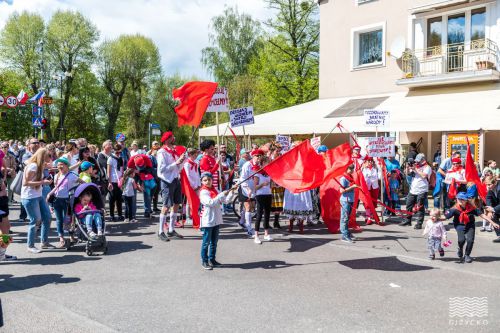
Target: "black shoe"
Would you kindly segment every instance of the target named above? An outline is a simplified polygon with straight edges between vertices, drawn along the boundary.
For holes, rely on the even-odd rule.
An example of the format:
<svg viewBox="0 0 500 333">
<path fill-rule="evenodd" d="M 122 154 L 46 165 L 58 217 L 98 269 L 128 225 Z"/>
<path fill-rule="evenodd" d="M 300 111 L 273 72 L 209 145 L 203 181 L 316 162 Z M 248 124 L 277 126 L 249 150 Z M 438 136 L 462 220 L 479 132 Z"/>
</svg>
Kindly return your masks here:
<svg viewBox="0 0 500 333">
<path fill-rule="evenodd" d="M 400 223 L 399 222 L 399 226 L 411 226 L 411 221 L 404 221 Z"/>
<path fill-rule="evenodd" d="M 203 269 L 207 270 L 211 270 L 214 268 L 207 262 L 202 262 L 202 265 Z"/>
<path fill-rule="evenodd" d="M 167 242 L 170 240 L 164 232 L 162 232 L 158 234 L 158 238 L 162 241 Z"/>
<path fill-rule="evenodd" d="M 151 214 L 149 213 L 145 213 L 144 216 L 146 218 L 150 218 L 151 216 Z"/>
<path fill-rule="evenodd" d="M 281 227 L 279 223 L 274 223 L 273 225 L 273 229 L 281 229 Z"/>
<path fill-rule="evenodd" d="M 124 221 L 125 220 L 124 216 L 119 216 L 118 219 L 118 221 Z"/>
<path fill-rule="evenodd" d="M 465 262 L 468 263 L 472 263 L 473 259 L 468 255 L 465 255 Z"/>
<path fill-rule="evenodd" d="M 161 213 L 161 210 L 157 208 L 154 208 L 153 211 L 155 213 Z"/>
<path fill-rule="evenodd" d="M 432 260 L 436 259 L 435 258 L 435 255 L 433 254 L 431 255 L 429 255 L 429 259 Z"/>
<path fill-rule="evenodd" d="M 492 241 L 492 242 L 496 243 L 500 243 L 500 237 L 497 237 L 497 238 Z"/>
<path fill-rule="evenodd" d="M 215 260 L 210 260 L 209 263 L 210 266 L 213 267 L 218 267 L 223 265 Z"/>
<path fill-rule="evenodd" d="M 422 224 L 418 223 L 414 226 L 414 229 L 422 229 Z"/>
<path fill-rule="evenodd" d="M 111 216 L 110 219 L 110 221 L 115 222 L 119 221 L 118 220 L 115 216 Z"/>
<path fill-rule="evenodd" d="M 183 236 L 179 234 L 174 230 L 173 232 L 167 232 L 168 237 L 174 237 L 179 239 L 183 239 L 184 238 Z"/>
<path fill-rule="evenodd" d="M 463 252 L 460 248 L 457 252 L 457 257 L 462 258 L 463 256 Z"/>
<path fill-rule="evenodd" d="M 445 253 L 443 249 L 440 249 L 439 251 L 440 257 L 444 257 Z"/>
</svg>

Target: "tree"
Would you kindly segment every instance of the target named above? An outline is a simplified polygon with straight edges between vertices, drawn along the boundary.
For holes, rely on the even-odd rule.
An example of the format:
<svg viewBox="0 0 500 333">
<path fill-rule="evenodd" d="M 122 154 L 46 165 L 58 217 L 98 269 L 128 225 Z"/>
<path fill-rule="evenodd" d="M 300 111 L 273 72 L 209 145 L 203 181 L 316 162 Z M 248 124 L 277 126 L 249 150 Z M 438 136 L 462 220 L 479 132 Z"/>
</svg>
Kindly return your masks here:
<svg viewBox="0 0 500 333">
<path fill-rule="evenodd" d="M 93 45 L 99 37 L 99 33 L 96 27 L 79 12 L 67 11 L 57 11 L 52 17 L 47 28 L 47 52 L 52 63 L 57 68 L 67 76 L 64 81 L 63 98 L 61 105 L 57 128 L 60 130 L 64 130 L 66 114 L 72 92 L 72 88 L 75 72 L 75 68 L 81 65 L 85 65 L 91 63 L 94 57 L 93 49 Z"/>
<path fill-rule="evenodd" d="M 20 14 L 16 12 L 9 17 L 3 29 L 0 33 L 0 58 L 7 64 L 9 68 L 17 71 L 25 76 L 32 91 L 36 94 L 42 85 L 42 77 L 44 73 L 42 60 L 43 48 L 43 41 L 45 37 L 45 24 L 42 18 L 39 14 L 31 13 L 25 11 Z M 21 89 L 26 88 L 21 85 Z"/>
<path fill-rule="evenodd" d="M 261 34 L 260 23 L 254 20 L 248 14 L 239 14 L 237 8 L 230 7 L 225 9 L 223 14 L 212 18 L 211 31 L 209 34 L 209 43 L 214 46 L 204 48 L 202 51 L 202 63 L 221 85 L 227 85 L 235 76 L 247 74 L 249 65 L 251 60 L 257 53 L 260 43 L 259 37 Z"/>
<path fill-rule="evenodd" d="M 301 1 L 297 0 L 267 0 L 269 7 L 277 12 L 277 16 L 266 23 L 271 30 L 272 35 L 268 37 L 263 49 L 259 50 L 259 55 L 252 64 L 250 72 L 258 78 L 256 99 L 257 109 L 261 111 L 270 111 L 276 109 L 306 102 L 317 98 L 319 81 L 319 25 L 317 4 L 312 0 Z"/>
<path fill-rule="evenodd" d="M 107 117 L 107 125 L 105 130 L 107 138 L 114 138 L 115 129 L 128 83 L 129 76 L 128 71 L 127 38 L 121 35 L 118 39 L 111 41 L 106 41 L 100 46 L 98 60 L 98 70 L 99 76 L 110 97 L 111 104 L 106 111 Z"/>
</svg>

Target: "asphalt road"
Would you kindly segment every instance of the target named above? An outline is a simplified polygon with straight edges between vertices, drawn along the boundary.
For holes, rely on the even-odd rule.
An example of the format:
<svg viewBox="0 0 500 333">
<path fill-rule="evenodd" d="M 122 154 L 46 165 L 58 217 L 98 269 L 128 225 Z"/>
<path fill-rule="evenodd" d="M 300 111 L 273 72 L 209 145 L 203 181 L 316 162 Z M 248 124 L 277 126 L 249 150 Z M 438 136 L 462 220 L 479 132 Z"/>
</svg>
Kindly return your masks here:
<svg viewBox="0 0 500 333">
<path fill-rule="evenodd" d="M 0 332 L 300 332 L 439 332 L 447 331 L 468 332 L 497 332 L 500 325 L 500 245 L 491 243 L 494 233 L 477 233 L 472 264 L 455 264 L 455 246 L 446 250 L 446 257 L 430 261 L 427 257 L 426 242 L 419 231 L 395 225 L 369 226 L 357 236 L 363 238 L 354 244 L 341 243 L 338 235 L 327 234 L 323 226 L 306 227 L 304 235 L 286 233 L 284 229 L 274 232 L 275 241 L 256 245 L 242 233 L 232 217 L 227 217 L 220 239 L 217 259 L 225 265 L 212 271 L 204 271 L 199 263 L 200 233 L 192 229 L 178 229 L 185 239 L 162 243 L 156 237 L 157 221 L 140 220 L 138 224 L 108 223 L 109 251 L 107 255 L 88 257 L 79 249 L 68 252 L 48 250 L 36 255 L 25 250 L 26 224 L 13 223 L 13 231 L 18 234 L 8 252 L 20 257 L 18 262 L 0 262 Z M 482 317 L 451 317 L 449 302 L 452 297 L 487 297 L 487 315 Z M 17 205 L 13 207 L 12 217 L 18 217 Z M 456 245 L 456 235 L 452 230 L 451 239 Z"/>
</svg>

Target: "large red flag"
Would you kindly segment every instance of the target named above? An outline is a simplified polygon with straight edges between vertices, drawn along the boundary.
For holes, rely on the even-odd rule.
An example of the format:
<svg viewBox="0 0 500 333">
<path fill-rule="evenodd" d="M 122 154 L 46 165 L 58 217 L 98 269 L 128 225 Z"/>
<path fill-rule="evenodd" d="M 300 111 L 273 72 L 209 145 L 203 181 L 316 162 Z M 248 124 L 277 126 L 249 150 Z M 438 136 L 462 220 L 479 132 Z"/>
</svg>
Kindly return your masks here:
<svg viewBox="0 0 500 333">
<path fill-rule="evenodd" d="M 359 194 L 359 198 L 362 202 L 365 208 L 365 210 L 369 210 L 373 213 L 373 217 L 377 224 L 380 224 L 380 220 L 376 211 L 374 207 L 370 192 L 366 183 L 366 181 L 363 174 L 361 170 L 358 170 L 353 173 L 353 177 L 355 182 L 360 188 Z"/>
<path fill-rule="evenodd" d="M 474 182 L 477 188 L 478 193 L 481 198 L 485 203 L 486 197 L 487 191 L 486 186 L 481 181 L 471 153 L 470 146 L 468 138 L 467 139 L 467 150 L 465 166 L 465 177 L 468 182 Z"/>
<path fill-rule="evenodd" d="M 198 212 L 200 205 L 200 200 L 197 194 L 191 186 L 188 178 L 186 173 L 184 169 L 182 169 L 180 174 L 182 191 L 186 197 L 189 204 L 191 210 L 191 214 L 193 221 L 193 228 L 199 229 L 200 224 L 200 217 Z"/>
<path fill-rule="evenodd" d="M 194 81 L 185 83 L 183 86 L 177 89 L 173 89 L 173 99 L 179 99 L 180 103 L 175 109 L 175 111 L 178 117 L 178 126 L 188 125 L 197 127 L 200 125 L 202 118 L 206 111 L 213 95 L 215 92 L 217 87 L 217 83 L 211 82 L 206 82 Z"/>
<path fill-rule="evenodd" d="M 264 168 L 274 182 L 294 193 L 299 193 L 319 187 L 323 182 L 325 170 L 326 169 L 323 157 L 318 154 L 311 145 L 309 140 L 304 140 L 302 143 L 273 161 Z"/>
<path fill-rule="evenodd" d="M 332 178 L 336 178 L 344 173 L 349 165 L 352 164 L 351 155 L 351 149 L 350 144 L 347 142 L 327 151 L 325 155 L 326 169 L 324 177 L 325 182 Z"/>
</svg>

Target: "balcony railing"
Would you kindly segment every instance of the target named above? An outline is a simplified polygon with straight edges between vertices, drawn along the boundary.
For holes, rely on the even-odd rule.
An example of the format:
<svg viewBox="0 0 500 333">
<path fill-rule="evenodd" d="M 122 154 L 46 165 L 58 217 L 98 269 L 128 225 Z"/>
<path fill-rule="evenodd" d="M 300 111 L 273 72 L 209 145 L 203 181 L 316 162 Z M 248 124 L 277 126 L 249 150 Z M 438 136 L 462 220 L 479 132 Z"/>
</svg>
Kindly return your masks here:
<svg viewBox="0 0 500 333">
<path fill-rule="evenodd" d="M 402 68 L 404 76 L 402 81 L 415 78 L 436 76 L 451 73 L 477 71 L 497 69 L 499 62 L 499 50 L 496 43 L 488 39 L 482 39 L 464 43 L 450 44 L 443 46 L 430 47 L 422 50 L 409 50 L 404 53 L 402 57 Z"/>
</svg>

